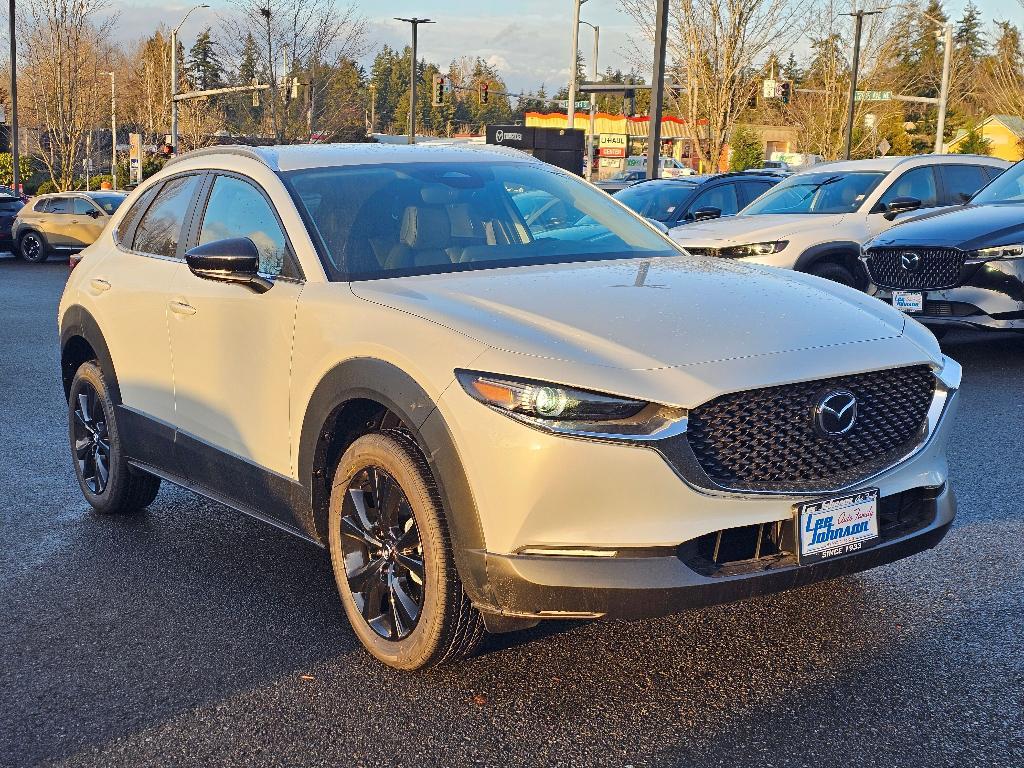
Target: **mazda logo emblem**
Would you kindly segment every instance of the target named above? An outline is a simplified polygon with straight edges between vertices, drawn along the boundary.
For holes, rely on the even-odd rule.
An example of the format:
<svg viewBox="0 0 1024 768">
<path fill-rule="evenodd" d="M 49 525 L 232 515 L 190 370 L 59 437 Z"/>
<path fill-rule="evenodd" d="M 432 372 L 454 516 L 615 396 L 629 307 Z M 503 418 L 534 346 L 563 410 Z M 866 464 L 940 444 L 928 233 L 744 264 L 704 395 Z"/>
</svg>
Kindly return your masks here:
<svg viewBox="0 0 1024 768">
<path fill-rule="evenodd" d="M 908 272 L 917 272 L 921 266 L 921 257 L 918 253 L 912 252 L 905 252 L 901 254 L 901 265 L 903 269 Z"/>
<path fill-rule="evenodd" d="M 495 139 L 496 143 L 501 143 L 504 138 L 504 133 L 502 129 L 498 129 L 495 134 Z"/>
<path fill-rule="evenodd" d="M 853 393 L 847 390 L 834 390 L 821 397 L 814 408 L 813 419 L 815 429 L 819 434 L 829 437 L 835 437 L 849 433 L 853 428 L 857 420 L 858 410 L 857 398 Z"/>
</svg>

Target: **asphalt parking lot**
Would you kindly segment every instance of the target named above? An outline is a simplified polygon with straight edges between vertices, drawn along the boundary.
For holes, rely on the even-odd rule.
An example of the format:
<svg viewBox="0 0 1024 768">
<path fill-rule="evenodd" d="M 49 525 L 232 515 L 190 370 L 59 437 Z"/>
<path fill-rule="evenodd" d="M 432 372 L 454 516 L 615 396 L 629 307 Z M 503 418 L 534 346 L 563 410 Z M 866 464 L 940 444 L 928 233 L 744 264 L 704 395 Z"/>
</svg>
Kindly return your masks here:
<svg viewBox="0 0 1024 768">
<path fill-rule="evenodd" d="M 325 552 L 167 484 L 148 513 L 136 518 L 101 518 L 91 512 L 77 489 L 66 443 L 66 410 L 59 381 L 55 314 L 67 263 L 31 266 L 0 258 L 0 483 L 5 495 L 0 516 L 0 765 L 94 765 L 569 766 L 1014 766 L 1024 762 L 1024 338 L 952 335 L 944 346 L 964 367 L 962 406 L 949 454 L 961 511 L 950 535 L 934 550 L 867 573 L 783 594 L 652 621 L 632 623 L 560 623 L 490 640 L 481 654 L 459 665 L 408 676 L 382 667 L 361 650 L 340 609 Z"/>
</svg>

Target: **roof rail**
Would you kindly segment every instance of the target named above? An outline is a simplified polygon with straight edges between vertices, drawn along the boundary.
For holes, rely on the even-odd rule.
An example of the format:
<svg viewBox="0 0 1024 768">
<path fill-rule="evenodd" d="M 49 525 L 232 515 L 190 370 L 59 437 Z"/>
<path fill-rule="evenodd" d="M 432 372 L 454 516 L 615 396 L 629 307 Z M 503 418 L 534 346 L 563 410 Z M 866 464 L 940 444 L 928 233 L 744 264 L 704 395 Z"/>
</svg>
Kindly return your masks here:
<svg viewBox="0 0 1024 768">
<path fill-rule="evenodd" d="M 208 155 L 227 154 L 240 156 L 255 160 L 267 166 L 271 167 L 265 155 L 257 151 L 256 147 L 245 145 L 213 145 L 192 150 L 174 157 L 167 161 L 164 166 L 165 168 L 185 160 Z"/>
</svg>

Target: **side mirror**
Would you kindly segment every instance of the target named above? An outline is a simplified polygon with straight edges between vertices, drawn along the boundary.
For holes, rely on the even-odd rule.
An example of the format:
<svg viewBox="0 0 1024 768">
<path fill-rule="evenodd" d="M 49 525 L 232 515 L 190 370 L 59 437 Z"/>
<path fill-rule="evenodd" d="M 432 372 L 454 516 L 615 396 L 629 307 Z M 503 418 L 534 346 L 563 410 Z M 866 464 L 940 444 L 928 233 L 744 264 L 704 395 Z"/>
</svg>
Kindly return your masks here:
<svg viewBox="0 0 1024 768">
<path fill-rule="evenodd" d="M 922 205 L 921 201 L 915 198 L 905 197 L 896 197 L 885 206 L 884 219 L 891 221 L 899 214 L 919 209 Z"/>
<path fill-rule="evenodd" d="M 185 259 L 190 271 L 198 277 L 214 281 L 241 284 L 258 293 L 266 293 L 274 284 L 258 274 L 259 254 L 257 247 L 249 238 L 229 238 L 200 245 L 186 252 Z"/>
<path fill-rule="evenodd" d="M 100 211 L 93 209 L 88 212 L 87 215 L 95 219 L 98 219 L 101 215 Z"/>
<path fill-rule="evenodd" d="M 646 218 L 647 222 L 660 232 L 667 235 L 669 233 L 669 229 L 667 225 L 660 221 L 652 218 Z"/>
<path fill-rule="evenodd" d="M 716 219 L 721 217 L 722 213 L 721 209 L 709 206 L 699 208 L 692 212 L 689 217 L 695 222 Z"/>
</svg>

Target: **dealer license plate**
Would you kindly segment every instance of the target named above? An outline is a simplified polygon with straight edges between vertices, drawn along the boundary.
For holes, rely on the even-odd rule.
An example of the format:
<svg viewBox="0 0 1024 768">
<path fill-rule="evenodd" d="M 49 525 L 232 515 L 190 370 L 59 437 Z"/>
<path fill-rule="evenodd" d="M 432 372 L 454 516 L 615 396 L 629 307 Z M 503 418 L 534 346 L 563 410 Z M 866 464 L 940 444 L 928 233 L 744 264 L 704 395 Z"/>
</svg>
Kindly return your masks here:
<svg viewBox="0 0 1024 768">
<path fill-rule="evenodd" d="M 892 306 L 906 313 L 918 313 L 923 312 L 924 306 L 924 293 L 919 291 L 894 291 L 892 294 Z"/>
<path fill-rule="evenodd" d="M 879 538 L 877 508 L 879 491 L 874 488 L 843 496 L 817 500 L 796 505 L 796 520 L 798 524 L 800 548 L 800 564 L 812 563 L 851 553 L 876 544 Z"/>
</svg>

